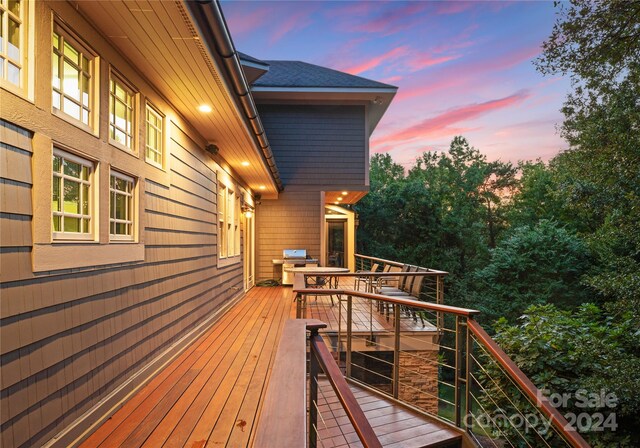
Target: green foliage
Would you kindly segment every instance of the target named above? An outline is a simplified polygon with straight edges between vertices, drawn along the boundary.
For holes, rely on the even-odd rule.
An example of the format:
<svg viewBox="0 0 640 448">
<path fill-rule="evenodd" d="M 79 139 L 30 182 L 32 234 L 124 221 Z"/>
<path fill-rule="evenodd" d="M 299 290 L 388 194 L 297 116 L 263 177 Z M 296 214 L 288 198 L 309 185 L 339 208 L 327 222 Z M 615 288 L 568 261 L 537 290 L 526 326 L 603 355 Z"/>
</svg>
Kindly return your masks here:
<svg viewBox="0 0 640 448">
<path fill-rule="evenodd" d="M 559 196 L 563 198 L 567 212 L 579 223 L 587 241 L 598 258 L 599 269 L 588 277 L 587 283 L 601 293 L 612 304 L 608 307 L 614 312 L 640 306 L 640 26 L 640 1 L 601 1 L 573 0 L 570 4 L 560 3 L 560 16 L 549 39 L 544 45 L 544 53 L 538 62 L 538 69 L 545 74 L 569 73 L 575 89 L 568 97 L 563 108 L 565 118 L 561 132 L 570 144 L 569 150 L 555 158 L 552 165 L 558 179 Z"/>
<path fill-rule="evenodd" d="M 586 304 L 581 306 L 574 312 L 562 311 L 552 305 L 533 306 L 527 309 L 519 325 L 510 325 L 503 319 L 496 324 L 495 340 L 533 382 L 547 394 L 567 394 L 566 405 L 560 409 L 562 413 L 589 414 L 601 413 L 606 417 L 614 413 L 618 427 L 616 431 L 597 431 L 592 428 L 583 434 L 594 447 L 623 446 L 636 446 L 640 442 L 636 429 L 640 423 L 640 374 L 640 332 L 637 328 L 638 310 L 627 312 L 615 318 L 607 315 L 595 305 Z M 613 393 L 617 399 L 615 407 L 585 407 L 585 401 L 576 396 L 576 392 L 581 390 L 598 395 L 602 390 L 606 394 Z M 505 378 L 498 386 L 507 389 L 513 386 Z M 500 373 L 494 370 L 488 373 L 495 378 L 500 378 Z M 513 399 L 517 399 L 517 394 L 509 394 Z M 508 403 L 496 403 L 508 407 Z"/>
<path fill-rule="evenodd" d="M 523 226 L 512 229 L 492 252 L 491 260 L 484 268 L 477 270 L 474 274 L 477 296 L 476 306 L 483 312 L 481 316 L 484 322 L 490 322 L 502 316 L 513 322 L 527 306 L 534 304 L 552 303 L 564 308 L 574 308 L 589 298 L 588 291 L 579 282 L 589 266 L 589 259 L 586 246 L 579 238 L 553 221 L 542 220 L 529 226 Z"/>
</svg>

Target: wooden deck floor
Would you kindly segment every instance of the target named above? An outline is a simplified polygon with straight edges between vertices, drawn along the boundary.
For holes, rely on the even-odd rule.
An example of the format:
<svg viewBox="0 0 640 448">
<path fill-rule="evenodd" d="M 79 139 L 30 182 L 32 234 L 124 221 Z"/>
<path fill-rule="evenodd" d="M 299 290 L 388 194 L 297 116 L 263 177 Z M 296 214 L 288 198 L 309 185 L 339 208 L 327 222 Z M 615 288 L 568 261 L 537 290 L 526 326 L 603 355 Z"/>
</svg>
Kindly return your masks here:
<svg viewBox="0 0 640 448">
<path fill-rule="evenodd" d="M 390 333 L 394 331 L 394 324 L 393 315 L 388 316 L 376 310 L 376 305 L 370 300 L 356 297 L 352 297 L 353 333 Z M 338 332 L 339 323 L 341 319 L 342 331 L 346 331 L 346 297 L 343 296 L 340 304 L 337 296 L 319 296 L 308 298 L 306 305 L 306 317 L 320 320 L 328 324 L 325 332 L 334 333 Z M 413 317 L 403 313 L 401 317 L 401 331 L 415 333 L 436 331 L 436 327 L 427 321 L 422 321 L 417 316 Z M 340 284 L 344 288 L 353 288 L 354 284 L 352 278 L 343 278 Z"/>
<path fill-rule="evenodd" d="M 352 385 L 351 389 L 369 421 L 382 445 L 386 448 L 418 448 L 428 446 L 454 446 L 462 440 L 460 434 L 439 424 L 431 422 L 419 414 L 397 405 L 392 402 L 362 388 Z M 362 446 L 355 431 L 332 388 L 327 380 L 319 380 L 319 388 L 318 446 L 325 448 L 353 448 Z"/>
<path fill-rule="evenodd" d="M 254 288 L 237 304 L 134 396 L 83 443 L 82 447 L 199 447 L 210 446 L 251 447 L 263 397 L 284 322 L 296 314 L 291 288 L 270 288 Z M 403 427 L 402 431 L 419 426 L 414 416 L 390 407 L 379 398 L 373 399 L 361 391 L 358 396 L 365 400 L 366 410 L 371 418 L 387 415 L 390 420 L 378 418 L 379 426 L 385 426 L 385 437 L 396 422 Z M 327 402 L 321 405 L 331 409 L 331 416 L 327 415 L 322 435 L 327 437 L 325 446 L 350 446 L 354 435 L 331 400 L 331 391 L 326 391 Z M 417 432 L 407 431 L 411 439 L 417 437 Z"/>
</svg>

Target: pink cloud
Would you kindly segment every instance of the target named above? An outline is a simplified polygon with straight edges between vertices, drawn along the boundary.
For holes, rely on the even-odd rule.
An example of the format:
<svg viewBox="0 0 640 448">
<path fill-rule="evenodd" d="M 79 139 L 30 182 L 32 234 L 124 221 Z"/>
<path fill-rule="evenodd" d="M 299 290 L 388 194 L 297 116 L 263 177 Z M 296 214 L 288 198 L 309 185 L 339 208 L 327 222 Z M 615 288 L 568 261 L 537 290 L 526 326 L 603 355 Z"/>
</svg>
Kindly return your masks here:
<svg viewBox="0 0 640 448">
<path fill-rule="evenodd" d="M 435 8 L 434 13 L 438 15 L 445 15 L 458 14 L 467 11 L 473 7 L 473 2 L 455 1 L 450 1 L 446 2 L 435 2 L 436 7 Z"/>
<path fill-rule="evenodd" d="M 457 59 L 461 57 L 460 55 L 442 56 L 437 57 L 429 55 L 419 56 L 413 59 L 408 61 L 408 66 L 414 71 L 418 71 L 431 66 L 437 65 L 453 60 Z"/>
<path fill-rule="evenodd" d="M 430 78 L 429 82 L 425 83 L 421 77 L 419 83 L 413 86 L 405 86 L 398 93 L 394 101 L 401 101 L 423 96 L 429 93 L 440 91 L 444 89 L 466 84 L 472 80 L 477 80 L 481 74 L 503 71 L 530 60 L 541 52 L 539 46 L 534 47 L 521 48 L 494 58 L 485 58 L 466 63 L 457 64 L 450 69 L 445 69 Z"/>
<path fill-rule="evenodd" d="M 481 103 L 476 103 L 450 109 L 434 117 L 426 119 L 419 123 L 374 140 L 374 145 L 389 145 L 394 143 L 403 142 L 426 137 L 434 138 L 457 134 L 468 131 L 473 129 L 457 127 L 452 127 L 453 125 L 482 116 L 495 110 L 503 109 L 520 103 L 530 96 L 529 91 L 523 90 L 510 96 Z"/>
<path fill-rule="evenodd" d="M 400 57 L 405 55 L 409 52 L 409 48 L 406 46 L 400 46 L 402 47 L 397 47 L 381 55 L 369 59 L 352 66 L 343 68 L 342 70 L 353 75 L 357 75 L 379 66 L 384 62 L 395 60 Z"/>
<path fill-rule="evenodd" d="M 299 30 L 303 29 L 312 23 L 309 17 L 310 12 L 306 10 L 303 10 L 290 16 L 283 22 L 279 23 L 270 37 L 270 43 L 273 44 L 290 32 L 294 30 Z"/>
<path fill-rule="evenodd" d="M 255 31 L 255 29 L 269 22 L 268 16 L 270 10 L 266 8 L 259 8 L 253 9 L 252 7 L 252 11 L 240 14 L 236 14 L 232 13 L 227 16 L 226 19 L 229 28 L 234 38 L 243 34 Z"/>
<path fill-rule="evenodd" d="M 354 5 L 347 7 L 352 9 L 357 13 L 346 15 L 340 14 L 342 21 L 339 27 L 345 31 L 354 32 L 374 33 L 384 35 L 392 34 L 400 31 L 404 31 L 423 20 L 419 13 L 428 8 L 428 2 L 411 2 L 402 7 L 398 7 L 386 8 L 387 3 L 377 2 L 367 2 L 371 6 L 368 8 L 364 6 Z"/>
</svg>

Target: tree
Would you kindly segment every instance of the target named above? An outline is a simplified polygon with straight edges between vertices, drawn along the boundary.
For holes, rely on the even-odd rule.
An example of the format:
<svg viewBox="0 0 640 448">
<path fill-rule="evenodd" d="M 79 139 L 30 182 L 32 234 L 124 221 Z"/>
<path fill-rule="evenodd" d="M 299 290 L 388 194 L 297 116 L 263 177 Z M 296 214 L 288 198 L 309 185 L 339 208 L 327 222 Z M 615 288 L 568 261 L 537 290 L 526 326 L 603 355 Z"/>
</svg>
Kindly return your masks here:
<svg viewBox="0 0 640 448">
<path fill-rule="evenodd" d="M 640 307 L 640 101 L 640 1 L 603 1 L 573 0 L 570 4 L 558 3 L 560 14 L 551 36 L 544 44 L 544 53 L 537 63 L 538 69 L 544 74 L 570 74 L 574 90 L 567 98 L 563 108 L 565 119 L 561 129 L 570 146 L 569 150 L 559 156 L 552 162 L 559 177 L 559 192 L 564 200 L 566 209 L 584 224 L 583 234 L 599 259 L 600 269 L 586 281 L 612 303 L 608 308 L 618 313 L 631 307 Z"/>
<path fill-rule="evenodd" d="M 589 258 L 586 246 L 580 239 L 554 221 L 542 220 L 536 223 L 511 229 L 492 252 L 490 262 L 484 267 L 476 271 L 473 276 L 477 294 L 475 306 L 480 309 L 483 322 L 491 322 L 501 317 L 506 318 L 513 323 L 529 305 L 551 303 L 565 309 L 574 309 L 589 298 L 589 292 L 581 283 L 581 279 L 589 266 Z"/>
<path fill-rule="evenodd" d="M 497 323 L 495 339 L 501 347 L 539 388 L 556 397 L 565 394 L 567 404 L 559 409 L 563 414 L 570 413 L 584 417 L 576 419 L 583 427 L 583 435 L 593 447 L 616 447 L 638 446 L 640 439 L 637 429 L 640 424 L 640 396 L 637 392 L 640 387 L 640 333 L 635 328 L 639 310 L 625 312 L 615 318 L 609 317 L 596 305 L 585 304 L 573 312 L 560 310 L 552 305 L 533 306 L 528 308 L 518 324 L 509 324 L 504 318 Z M 586 401 L 579 396 L 600 393 L 616 395 L 610 406 L 590 400 Z M 514 386 L 504 377 L 494 386 L 506 390 Z M 519 405 L 526 406 L 525 399 L 516 393 L 509 393 L 510 400 L 520 400 Z M 611 424 L 600 429 L 588 426 L 598 422 Z M 493 369 L 487 372 L 494 378 L 501 378 L 499 371 Z M 497 405 L 508 409 L 511 403 L 498 401 Z M 596 414 L 602 414 L 603 419 L 595 418 Z M 610 426 L 614 423 L 618 426 L 615 430 Z"/>
</svg>

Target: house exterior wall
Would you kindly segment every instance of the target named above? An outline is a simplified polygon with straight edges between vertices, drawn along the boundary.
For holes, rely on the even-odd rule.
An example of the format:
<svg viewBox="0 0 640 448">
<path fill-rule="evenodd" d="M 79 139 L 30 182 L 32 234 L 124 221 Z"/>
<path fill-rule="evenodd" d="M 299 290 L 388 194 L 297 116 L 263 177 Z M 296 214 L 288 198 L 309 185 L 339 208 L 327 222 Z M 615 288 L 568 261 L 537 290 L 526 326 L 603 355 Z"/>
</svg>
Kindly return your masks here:
<svg viewBox="0 0 640 448">
<path fill-rule="evenodd" d="M 279 265 L 275 270 L 271 260 L 281 258 L 283 249 L 306 249 L 311 257 L 321 259 L 324 227 L 324 214 L 323 191 L 366 190 L 368 163 L 366 155 L 367 141 L 364 105 L 260 104 L 258 109 L 275 157 L 285 188 L 278 201 L 263 201 L 257 210 L 257 280 L 279 278 L 281 274 Z"/>
<path fill-rule="evenodd" d="M 285 187 L 296 186 L 316 187 L 317 191 L 347 189 L 354 187 L 359 190 L 364 189 L 368 167 L 366 152 L 365 107 L 357 105 L 322 105 L 265 104 L 257 106 L 273 151 Z"/>
<path fill-rule="evenodd" d="M 0 349 L 2 373 L 0 380 L 0 445 L 7 447 L 40 446 L 107 395 L 243 289 L 243 268 L 241 255 L 222 268 L 217 259 L 217 185 L 220 169 L 202 148 L 206 143 L 132 66 L 66 3 L 34 2 L 35 47 L 29 54 L 36 54 L 33 98 L 21 97 L 0 89 L 0 289 Z M 51 8 L 100 55 L 100 118 L 95 135 L 51 113 Z M 96 216 L 101 219 L 98 241 L 90 243 L 51 243 L 51 159 L 54 145 L 96 161 L 99 178 Z M 151 101 L 166 117 L 165 166 L 162 170 L 145 162 L 143 125 L 138 128 L 138 153 L 130 154 L 108 143 L 108 69 L 111 64 L 139 90 L 138 114 L 143 118 L 145 100 Z M 137 177 L 137 240 L 132 243 L 110 243 L 108 226 L 109 202 L 108 175 L 111 166 Z"/>
<path fill-rule="evenodd" d="M 282 253 L 284 249 L 306 249 L 308 254 L 314 258 L 319 258 L 321 249 L 321 237 L 323 205 L 321 201 L 321 194 L 315 191 L 289 192 L 281 193 L 278 200 L 263 200 L 261 204 L 257 206 L 256 221 L 256 258 L 257 262 L 256 273 L 258 281 L 268 279 L 281 279 L 281 265 L 273 266 L 272 259 L 282 259 Z"/>
</svg>

